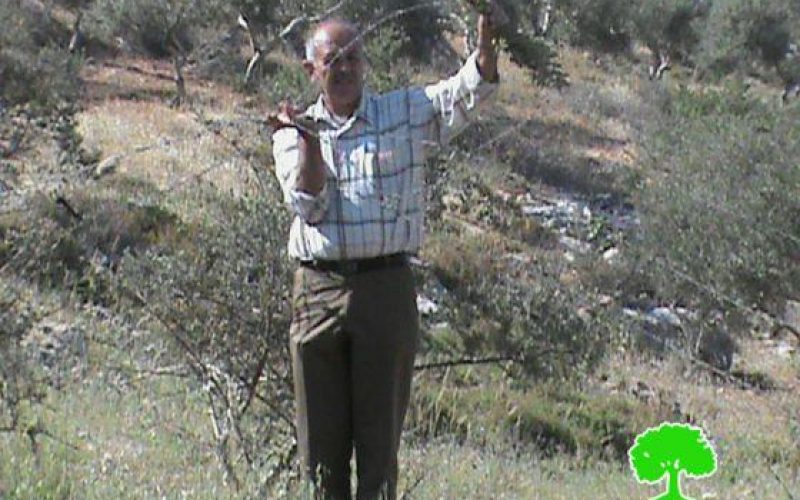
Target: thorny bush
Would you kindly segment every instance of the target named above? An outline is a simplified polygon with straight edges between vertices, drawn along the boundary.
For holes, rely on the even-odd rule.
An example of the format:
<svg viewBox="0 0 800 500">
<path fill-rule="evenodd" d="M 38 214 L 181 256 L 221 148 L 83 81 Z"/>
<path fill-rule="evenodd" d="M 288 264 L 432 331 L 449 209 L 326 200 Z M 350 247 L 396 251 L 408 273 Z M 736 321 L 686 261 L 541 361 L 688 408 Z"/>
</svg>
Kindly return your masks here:
<svg viewBox="0 0 800 500">
<path fill-rule="evenodd" d="M 203 201 L 218 204 L 220 219 L 202 225 L 182 228 L 184 243 L 176 247 L 154 247 L 138 255 L 129 255 L 122 260 L 114 285 L 127 296 L 127 308 L 140 309 L 155 320 L 154 328 L 164 334 L 174 346 L 174 357 L 190 369 L 207 394 L 217 451 L 229 480 L 235 483 L 241 471 L 234 466 L 241 460 L 275 479 L 288 469 L 294 456 L 292 419 L 291 374 L 286 338 L 289 322 L 288 290 L 291 266 L 285 252 L 285 230 L 288 226 L 287 211 L 279 204 L 264 198 L 219 199 L 217 194 L 205 194 Z"/>
</svg>

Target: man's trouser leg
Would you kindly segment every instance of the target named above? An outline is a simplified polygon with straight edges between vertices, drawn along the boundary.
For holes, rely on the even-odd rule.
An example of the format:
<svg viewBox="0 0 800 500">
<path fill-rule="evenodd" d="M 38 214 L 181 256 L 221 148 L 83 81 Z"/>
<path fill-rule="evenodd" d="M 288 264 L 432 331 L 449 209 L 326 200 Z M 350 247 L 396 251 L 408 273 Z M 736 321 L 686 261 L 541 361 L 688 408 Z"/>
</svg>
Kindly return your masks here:
<svg viewBox="0 0 800 500">
<path fill-rule="evenodd" d="M 353 417 L 353 436 L 355 444 L 358 479 L 357 500 L 393 500 L 396 496 L 398 468 L 397 457 L 404 416 L 408 405 L 418 333 L 418 321 L 413 276 L 408 265 L 356 276 L 354 281 L 351 311 L 347 318 L 346 328 L 351 338 Z"/>
<path fill-rule="evenodd" d="M 349 498 L 349 462 L 354 442 L 356 450 L 359 500 L 394 499 L 396 495 L 397 457 L 403 420 L 408 403 L 418 334 L 418 322 L 413 277 L 408 265 L 345 277 L 331 273 L 300 268 L 295 276 L 294 315 L 291 331 L 291 341 L 297 408 L 298 448 L 307 470 L 317 472 L 323 498 Z"/>
<path fill-rule="evenodd" d="M 330 274 L 301 267 L 296 271 L 293 295 L 293 319 L 290 332 L 290 345 L 294 378 L 298 448 L 305 472 L 310 475 L 317 491 L 316 498 L 350 500 L 350 461 L 352 454 L 352 433 L 349 340 L 343 328 L 343 321 L 350 295 L 344 286 L 344 279 Z"/>
</svg>

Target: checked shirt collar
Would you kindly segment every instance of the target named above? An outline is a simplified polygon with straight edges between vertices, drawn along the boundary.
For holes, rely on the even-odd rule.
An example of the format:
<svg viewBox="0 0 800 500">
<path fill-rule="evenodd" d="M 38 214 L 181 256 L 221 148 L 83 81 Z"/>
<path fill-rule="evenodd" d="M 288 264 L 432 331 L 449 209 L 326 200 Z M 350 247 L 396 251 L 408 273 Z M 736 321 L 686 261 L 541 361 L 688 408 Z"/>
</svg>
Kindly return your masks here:
<svg viewBox="0 0 800 500">
<path fill-rule="evenodd" d="M 318 122 L 324 122 L 336 130 L 340 127 L 325 105 L 322 94 L 321 93 L 316 102 L 305 112 L 306 116 Z M 370 125 L 374 125 L 376 121 L 374 116 L 371 115 L 370 110 L 375 108 L 371 106 L 374 96 L 367 88 L 363 88 L 362 96 L 358 107 L 354 113 L 354 117 L 363 119 Z M 341 132 L 345 132 L 354 122 L 352 117 L 341 128 Z"/>
</svg>

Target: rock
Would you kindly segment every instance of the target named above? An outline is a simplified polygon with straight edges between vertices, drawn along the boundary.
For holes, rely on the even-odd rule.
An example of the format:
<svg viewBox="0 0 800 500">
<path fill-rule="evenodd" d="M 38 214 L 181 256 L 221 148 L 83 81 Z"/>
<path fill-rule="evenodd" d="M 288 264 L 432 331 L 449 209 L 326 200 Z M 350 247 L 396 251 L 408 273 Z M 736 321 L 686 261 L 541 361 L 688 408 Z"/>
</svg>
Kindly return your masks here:
<svg viewBox="0 0 800 500">
<path fill-rule="evenodd" d="M 797 349 L 788 342 L 782 341 L 777 344 L 776 349 L 777 355 L 783 358 L 789 359 L 793 356 Z"/>
<path fill-rule="evenodd" d="M 619 256 L 620 250 L 616 247 L 611 247 L 604 252 L 602 257 L 608 264 L 613 265 L 619 262 Z"/>
<path fill-rule="evenodd" d="M 112 174 L 116 170 L 120 163 L 123 156 L 122 154 L 115 154 L 108 157 L 99 163 L 96 167 L 93 173 L 93 178 L 98 179 L 106 175 Z"/>
<path fill-rule="evenodd" d="M 645 312 L 629 307 L 623 307 L 622 311 L 624 315 L 636 321 L 641 327 L 639 334 L 643 345 L 657 352 L 668 351 L 674 349 L 679 345 L 684 334 L 683 327 L 679 317 L 670 309 L 665 307 L 656 307 Z"/>
<path fill-rule="evenodd" d="M 86 359 L 87 351 L 85 332 L 80 328 L 72 325 L 49 320 L 44 320 L 32 328 L 27 334 L 21 344 L 37 356 L 47 370 L 51 370 L 65 362 L 71 364 L 78 360 Z"/>
<path fill-rule="evenodd" d="M 429 299 L 421 295 L 418 295 L 416 300 L 417 304 L 417 308 L 420 314 L 426 316 L 434 314 L 439 311 L 439 307 L 436 303 Z"/>
<path fill-rule="evenodd" d="M 583 321 L 587 323 L 591 321 L 593 317 L 592 313 L 592 309 L 588 306 L 581 306 L 576 309 L 576 315 Z"/>
<path fill-rule="evenodd" d="M 645 383 L 641 381 L 637 381 L 636 385 L 630 388 L 630 390 L 633 395 L 639 399 L 644 402 L 651 402 L 655 400 L 656 394 L 654 390 L 649 386 Z"/>
<path fill-rule="evenodd" d="M 736 344 L 732 336 L 726 331 L 718 327 L 713 330 L 702 334 L 698 344 L 698 355 L 701 360 L 720 370 L 729 371 L 733 364 L 734 354 L 736 350 Z"/>
<path fill-rule="evenodd" d="M 457 211 L 462 208 L 464 204 L 463 193 L 447 193 L 442 196 L 442 202 L 446 208 Z"/>
<path fill-rule="evenodd" d="M 650 322 L 659 323 L 665 323 L 675 327 L 681 327 L 682 323 L 680 317 L 670 309 L 666 307 L 656 307 L 647 312 L 646 317 Z"/>
<path fill-rule="evenodd" d="M 516 253 L 510 253 L 505 255 L 504 257 L 509 260 L 521 264 L 530 264 L 536 260 L 534 256 L 528 253 L 524 252 L 518 252 Z"/>
<path fill-rule="evenodd" d="M 522 190 L 514 190 L 512 191 L 504 189 L 495 189 L 495 195 L 501 200 L 505 203 L 510 203 L 519 199 L 526 193 Z"/>
<path fill-rule="evenodd" d="M 600 294 L 597 299 L 597 301 L 598 305 L 603 306 L 607 306 L 612 304 L 614 300 L 611 296 L 604 294 Z"/>
<path fill-rule="evenodd" d="M 791 300 L 788 300 L 785 305 L 783 317 L 783 322 L 788 326 L 796 331 L 800 332 L 800 302 Z"/>
<path fill-rule="evenodd" d="M 536 216 L 544 218 L 552 216 L 555 212 L 555 207 L 549 205 L 543 206 L 534 206 L 528 205 L 521 208 L 523 215 L 530 216 Z"/>
<path fill-rule="evenodd" d="M 623 307 L 622 310 L 623 315 L 624 315 L 629 318 L 636 320 L 640 320 L 644 317 L 643 316 L 638 310 L 628 307 Z"/>
<path fill-rule="evenodd" d="M 559 239 L 559 243 L 562 245 L 568 250 L 575 253 L 586 253 L 591 250 L 591 246 L 587 243 L 575 238 L 568 236 L 564 236 L 562 235 Z"/>
</svg>

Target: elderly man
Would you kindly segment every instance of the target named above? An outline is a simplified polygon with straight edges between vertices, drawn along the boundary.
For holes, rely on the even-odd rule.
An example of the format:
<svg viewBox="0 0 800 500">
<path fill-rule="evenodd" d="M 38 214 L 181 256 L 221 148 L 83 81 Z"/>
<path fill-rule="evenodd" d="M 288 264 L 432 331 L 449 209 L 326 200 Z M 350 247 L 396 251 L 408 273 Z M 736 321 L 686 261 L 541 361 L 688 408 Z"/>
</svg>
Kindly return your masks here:
<svg viewBox="0 0 800 500">
<path fill-rule="evenodd" d="M 294 280 L 290 341 L 295 389 L 297 438 L 303 464 L 320 498 L 350 499 L 350 463 L 354 448 L 358 482 L 357 499 L 395 499 L 398 470 L 397 455 L 405 412 L 408 404 L 418 332 L 415 286 L 407 257 L 417 252 L 422 241 L 424 206 L 424 162 L 431 145 L 444 144 L 465 126 L 476 105 L 491 94 L 498 79 L 491 16 L 481 15 L 478 22 L 478 48 L 455 76 L 426 87 L 405 88 L 377 96 L 364 89 L 365 60 L 360 35 L 353 24 L 338 19 L 321 22 L 308 42 L 305 69 L 321 90 L 320 98 L 303 113 L 285 103 L 269 119 L 274 128 L 273 147 L 276 169 L 286 201 L 295 214 L 289 237 L 289 254 L 300 262 Z"/>
</svg>

